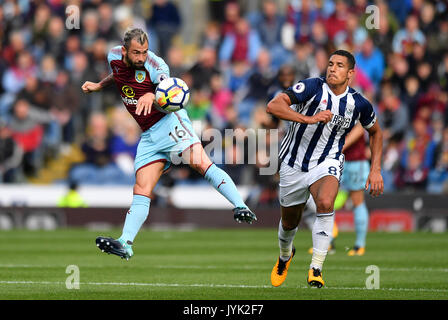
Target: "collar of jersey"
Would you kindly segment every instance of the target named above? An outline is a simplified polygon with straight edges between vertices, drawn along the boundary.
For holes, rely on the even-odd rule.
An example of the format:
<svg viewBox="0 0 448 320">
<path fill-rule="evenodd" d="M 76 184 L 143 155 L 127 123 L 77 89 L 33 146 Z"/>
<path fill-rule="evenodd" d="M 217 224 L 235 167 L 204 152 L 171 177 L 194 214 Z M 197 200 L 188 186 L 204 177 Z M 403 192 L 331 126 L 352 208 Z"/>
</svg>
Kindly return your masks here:
<svg viewBox="0 0 448 320">
<path fill-rule="evenodd" d="M 325 83 L 326 88 L 330 95 L 336 98 L 340 98 L 344 96 L 348 93 L 349 89 L 349 86 L 347 86 L 345 91 L 342 93 L 338 95 L 335 95 L 331 89 L 328 85 L 329 84 Z"/>
</svg>

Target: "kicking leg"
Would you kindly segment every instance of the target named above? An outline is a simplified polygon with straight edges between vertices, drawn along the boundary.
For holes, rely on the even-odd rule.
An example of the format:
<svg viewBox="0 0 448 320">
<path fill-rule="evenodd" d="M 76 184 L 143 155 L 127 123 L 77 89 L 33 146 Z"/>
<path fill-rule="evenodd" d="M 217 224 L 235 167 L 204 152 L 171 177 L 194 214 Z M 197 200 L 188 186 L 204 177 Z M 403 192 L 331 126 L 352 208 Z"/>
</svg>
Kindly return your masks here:
<svg viewBox="0 0 448 320">
<path fill-rule="evenodd" d="M 257 220 L 255 214 L 250 211 L 239 193 L 233 181 L 225 171 L 219 168 L 214 164 L 211 161 L 200 144 L 196 144 L 183 152 L 182 157 L 191 167 L 199 173 L 220 193 L 230 202 L 234 205 L 234 219 L 239 222 L 243 221 L 251 223 L 255 220 Z"/>
</svg>

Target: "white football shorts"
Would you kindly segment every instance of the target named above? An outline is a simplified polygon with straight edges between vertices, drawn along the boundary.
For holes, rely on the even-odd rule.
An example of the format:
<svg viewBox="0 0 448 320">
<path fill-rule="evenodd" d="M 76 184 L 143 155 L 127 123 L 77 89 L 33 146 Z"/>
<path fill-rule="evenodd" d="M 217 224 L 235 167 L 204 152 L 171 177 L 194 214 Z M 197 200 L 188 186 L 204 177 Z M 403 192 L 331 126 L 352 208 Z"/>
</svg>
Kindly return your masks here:
<svg viewBox="0 0 448 320">
<path fill-rule="evenodd" d="M 307 172 L 303 172 L 297 169 L 291 167 L 282 161 L 279 172 L 280 177 L 279 190 L 279 197 L 280 205 L 284 207 L 288 207 L 306 203 L 310 195 L 309 187 L 315 182 L 325 176 L 331 175 L 335 177 L 339 182 L 342 174 L 344 161 L 343 158 L 341 160 L 335 159 L 327 159 Z"/>
</svg>

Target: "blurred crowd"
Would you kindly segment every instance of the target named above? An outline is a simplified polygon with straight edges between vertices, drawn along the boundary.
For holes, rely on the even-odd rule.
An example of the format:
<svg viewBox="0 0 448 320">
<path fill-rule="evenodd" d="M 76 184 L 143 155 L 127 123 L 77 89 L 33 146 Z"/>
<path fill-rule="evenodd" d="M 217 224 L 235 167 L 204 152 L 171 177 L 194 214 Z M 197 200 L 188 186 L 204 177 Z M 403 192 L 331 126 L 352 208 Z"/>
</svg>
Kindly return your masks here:
<svg viewBox="0 0 448 320">
<path fill-rule="evenodd" d="M 84 162 L 72 164 L 65 180 L 89 184 L 133 184 L 133 161 L 139 139 L 139 129 L 122 105 L 114 86 L 89 96 L 81 93 L 80 86 L 85 81 L 99 81 L 109 74 L 106 56 L 110 47 L 120 44 L 124 32 L 131 26 L 147 29 L 150 39 L 150 49 L 167 61 L 172 76 L 185 79 L 192 92 L 187 111 L 199 134 L 209 127 L 219 130 L 236 129 L 242 135 L 250 129 L 264 133 L 261 129 L 279 129 L 281 139 L 285 124 L 265 113 L 266 104 L 274 95 L 301 79 L 324 76 L 329 54 L 337 49 L 349 49 L 356 57 L 356 76 L 351 86 L 362 92 L 373 104 L 384 132 L 383 174 L 386 192 L 400 190 L 448 193 L 448 1 L 410 0 L 371 1 L 363 0 L 285 0 L 283 7 L 275 0 L 256 0 L 257 6 L 248 6 L 246 1 L 207 0 L 208 17 L 192 53 L 185 50 L 180 35 L 184 25 L 195 23 L 180 13 L 179 2 L 166 0 L 142 1 L 66 1 L 79 6 L 81 15 L 79 29 L 67 29 L 65 3 L 57 0 L 2 0 L 0 11 L 0 180 L 5 183 L 26 181 L 37 174 L 47 161 L 70 151 L 73 146 L 79 147 L 84 156 Z M 250 200 L 254 203 L 277 203 L 277 176 L 259 176 L 259 168 L 266 165 L 271 149 L 257 150 L 255 162 L 247 164 L 247 144 L 236 143 L 237 137 L 223 142 L 223 148 L 231 154 L 231 161 L 222 166 L 237 183 L 254 186 Z M 176 167 L 163 177 L 161 186 L 202 183 L 203 179 L 183 165 Z M 374 18 L 365 9 L 372 4 L 378 9 L 379 16 Z M 266 135 L 256 137 L 275 143 Z"/>
</svg>

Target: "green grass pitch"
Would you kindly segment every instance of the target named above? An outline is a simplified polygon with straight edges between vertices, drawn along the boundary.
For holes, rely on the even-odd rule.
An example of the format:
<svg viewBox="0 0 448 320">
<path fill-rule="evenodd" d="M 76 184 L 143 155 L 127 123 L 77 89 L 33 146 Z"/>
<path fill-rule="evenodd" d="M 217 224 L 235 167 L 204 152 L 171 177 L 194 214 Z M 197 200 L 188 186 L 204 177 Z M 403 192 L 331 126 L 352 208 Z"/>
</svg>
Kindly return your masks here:
<svg viewBox="0 0 448 320">
<path fill-rule="evenodd" d="M 270 272 L 278 256 L 277 229 L 250 229 L 174 231 L 141 230 L 135 242 L 134 249 L 135 256 L 128 262 L 115 256 L 102 253 L 97 249 L 94 241 L 97 235 L 118 236 L 121 230 L 91 231 L 83 229 L 60 229 L 56 231 L 33 231 L 17 230 L 0 232 L 0 299 L 121 299 L 188 300 L 238 300 L 379 299 L 448 299 L 448 234 L 414 233 L 369 233 L 366 255 L 361 257 L 347 257 L 346 252 L 353 242 L 355 233 L 340 233 L 336 241 L 336 253 L 328 256 L 324 265 L 323 274 L 326 285 L 323 289 L 307 288 L 306 279 L 310 258 L 307 250 L 311 245 L 311 235 L 309 231 L 299 231 L 294 242 L 297 251 L 290 267 L 288 277 L 281 287 L 275 288 L 270 285 Z M 76 265 L 79 269 L 79 289 L 67 289 L 66 280 L 71 274 L 65 272 L 68 265 Z M 379 289 L 366 289 L 366 279 L 372 274 L 366 273 L 366 268 L 371 265 L 377 266 L 379 270 Z"/>
</svg>

